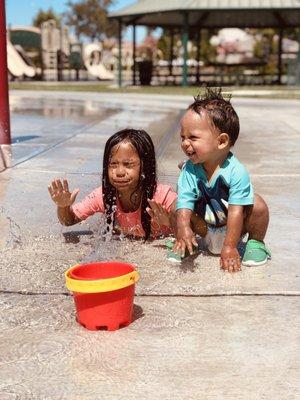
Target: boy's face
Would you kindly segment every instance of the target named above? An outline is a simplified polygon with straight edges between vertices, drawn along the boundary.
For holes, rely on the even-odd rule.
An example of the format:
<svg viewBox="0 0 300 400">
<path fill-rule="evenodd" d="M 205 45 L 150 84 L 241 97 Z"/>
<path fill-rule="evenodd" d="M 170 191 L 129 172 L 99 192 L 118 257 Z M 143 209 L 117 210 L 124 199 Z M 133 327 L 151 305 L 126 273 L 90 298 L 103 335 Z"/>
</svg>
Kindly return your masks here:
<svg viewBox="0 0 300 400">
<path fill-rule="evenodd" d="M 214 127 L 205 113 L 200 115 L 192 110 L 188 110 L 181 119 L 181 130 L 180 135 L 182 140 L 181 145 L 182 149 L 191 161 L 193 164 L 204 163 L 215 159 L 219 153 L 219 141 L 218 139 L 220 132 Z"/>
</svg>

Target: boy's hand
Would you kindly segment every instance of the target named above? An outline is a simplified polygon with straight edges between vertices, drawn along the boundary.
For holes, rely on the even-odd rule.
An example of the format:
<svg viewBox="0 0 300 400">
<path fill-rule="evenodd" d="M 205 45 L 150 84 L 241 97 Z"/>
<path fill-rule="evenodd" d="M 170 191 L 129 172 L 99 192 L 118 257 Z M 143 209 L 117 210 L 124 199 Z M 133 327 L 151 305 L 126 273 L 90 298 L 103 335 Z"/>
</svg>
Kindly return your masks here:
<svg viewBox="0 0 300 400">
<path fill-rule="evenodd" d="M 191 255 L 193 254 L 193 246 L 198 246 L 194 233 L 190 227 L 186 226 L 187 227 L 182 227 L 178 228 L 177 233 L 177 239 L 173 248 L 173 251 L 183 257 L 185 255 L 186 247 Z"/>
<path fill-rule="evenodd" d="M 224 245 L 222 249 L 221 254 L 220 263 L 221 269 L 227 270 L 228 272 L 233 273 L 241 270 L 241 261 L 239 253 L 236 247 L 228 246 L 229 245 Z"/>
<path fill-rule="evenodd" d="M 150 206 L 146 208 L 147 213 L 148 213 L 153 221 L 160 226 L 165 226 L 169 227 L 170 225 L 170 221 L 169 212 L 166 210 L 164 206 L 157 202 L 153 200 L 148 199 L 148 202 Z"/>
<path fill-rule="evenodd" d="M 48 190 L 52 199 L 56 204 L 59 207 L 64 208 L 72 205 L 74 202 L 78 193 L 79 193 L 79 189 L 75 189 L 72 193 L 69 191 L 68 182 L 65 178 L 62 183 L 60 179 L 56 179 L 51 182 L 51 185 L 48 186 Z"/>
</svg>

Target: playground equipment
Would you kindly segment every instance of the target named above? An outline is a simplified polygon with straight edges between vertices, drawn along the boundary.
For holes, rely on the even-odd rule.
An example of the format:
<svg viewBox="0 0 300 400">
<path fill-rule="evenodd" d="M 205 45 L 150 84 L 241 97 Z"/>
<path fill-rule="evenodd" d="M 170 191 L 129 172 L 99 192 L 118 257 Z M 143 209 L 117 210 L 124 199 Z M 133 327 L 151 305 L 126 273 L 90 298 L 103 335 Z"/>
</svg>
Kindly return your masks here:
<svg viewBox="0 0 300 400">
<path fill-rule="evenodd" d="M 69 30 L 66 26 L 58 28 L 55 20 L 49 20 L 41 23 L 41 29 L 33 27 L 10 27 L 8 37 L 8 69 L 11 76 L 15 78 L 20 78 L 25 77 L 32 78 L 39 74 L 44 78 L 62 80 L 64 79 L 64 71 L 76 70 L 76 79 L 79 79 L 79 70 L 86 70 L 89 76 L 102 80 L 113 80 L 115 76 L 111 69 L 115 64 L 115 58 L 111 52 L 104 50 L 101 43 L 96 43 L 86 44 L 76 43 L 74 38 L 69 35 Z M 41 68 L 36 67 L 28 55 L 32 56 L 35 61 Z"/>
<path fill-rule="evenodd" d="M 12 43 L 7 39 L 7 54 L 8 70 L 10 74 L 14 77 L 26 77 L 33 78 L 36 74 L 36 70 L 28 58 L 24 50 L 19 46 L 18 48 L 12 45 Z"/>
<path fill-rule="evenodd" d="M 103 49 L 101 43 L 90 43 L 92 44 L 87 44 L 83 46 L 82 56 L 84 64 L 88 72 L 93 76 L 99 79 L 104 80 L 111 80 L 115 77 L 113 73 L 107 69 L 101 61 L 102 59 L 102 55 Z"/>
<path fill-rule="evenodd" d="M 114 74 L 105 68 L 102 62 L 103 49 L 101 43 L 95 43 L 82 45 L 74 42 L 74 40 L 69 36 L 68 27 L 64 27 L 59 30 L 56 26 L 56 21 L 52 20 L 44 22 L 41 26 L 43 61 L 43 63 L 45 68 L 58 70 L 58 79 L 61 80 L 62 76 L 62 70 L 71 66 L 77 71 L 77 78 L 78 76 L 78 70 L 84 68 L 87 70 L 90 75 L 99 79 L 108 80 L 114 79 Z"/>
<path fill-rule="evenodd" d="M 49 20 L 41 23 L 41 43 L 43 58 L 43 64 L 45 69 L 58 69 L 59 58 L 57 57 L 58 51 L 68 57 L 70 53 L 70 41 L 68 29 L 67 27 L 57 28 L 55 20 Z"/>
<path fill-rule="evenodd" d="M 9 73 L 16 78 L 24 77 L 33 78 L 38 72 L 36 67 L 32 61 L 32 58 L 36 58 L 40 56 L 41 50 L 41 33 L 40 28 L 23 26 L 10 27 L 7 36 L 7 45 L 8 67 Z"/>
</svg>

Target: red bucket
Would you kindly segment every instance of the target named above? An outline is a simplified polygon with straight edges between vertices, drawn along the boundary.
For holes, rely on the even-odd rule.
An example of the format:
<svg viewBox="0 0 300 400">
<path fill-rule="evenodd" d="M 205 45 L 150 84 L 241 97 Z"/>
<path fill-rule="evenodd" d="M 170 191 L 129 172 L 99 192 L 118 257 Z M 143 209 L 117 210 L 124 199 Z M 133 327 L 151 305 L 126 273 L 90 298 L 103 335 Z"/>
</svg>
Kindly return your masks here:
<svg viewBox="0 0 300 400">
<path fill-rule="evenodd" d="M 138 274 L 133 265 L 126 263 L 115 261 L 110 262 L 98 262 L 78 265 L 71 268 L 65 273 L 67 288 L 72 291 L 76 308 L 77 316 L 77 321 L 87 329 L 92 330 L 106 329 L 110 331 L 116 330 L 121 327 L 128 326 L 132 320 L 133 302 L 135 291 L 135 283 L 139 278 Z"/>
</svg>

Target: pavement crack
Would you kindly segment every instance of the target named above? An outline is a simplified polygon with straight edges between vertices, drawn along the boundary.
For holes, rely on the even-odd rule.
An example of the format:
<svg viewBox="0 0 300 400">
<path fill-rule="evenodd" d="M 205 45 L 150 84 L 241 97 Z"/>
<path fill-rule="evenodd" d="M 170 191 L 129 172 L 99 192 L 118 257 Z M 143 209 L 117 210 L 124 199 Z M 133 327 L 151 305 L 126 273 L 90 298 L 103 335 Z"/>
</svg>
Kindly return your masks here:
<svg viewBox="0 0 300 400">
<path fill-rule="evenodd" d="M 217 297 L 299 297 L 300 293 L 285 293 L 281 292 L 279 293 L 221 293 L 199 294 L 183 294 L 179 293 L 169 294 L 165 293 L 161 294 L 136 294 L 135 297 L 147 297 L 154 298 L 152 297 L 158 298 L 160 297 L 164 298 L 168 297 L 173 298 L 194 298 Z M 72 296 L 72 294 L 68 292 L 44 292 L 20 291 L 0 290 L 0 295 L 10 294 L 14 295 L 31 296 Z"/>
</svg>

